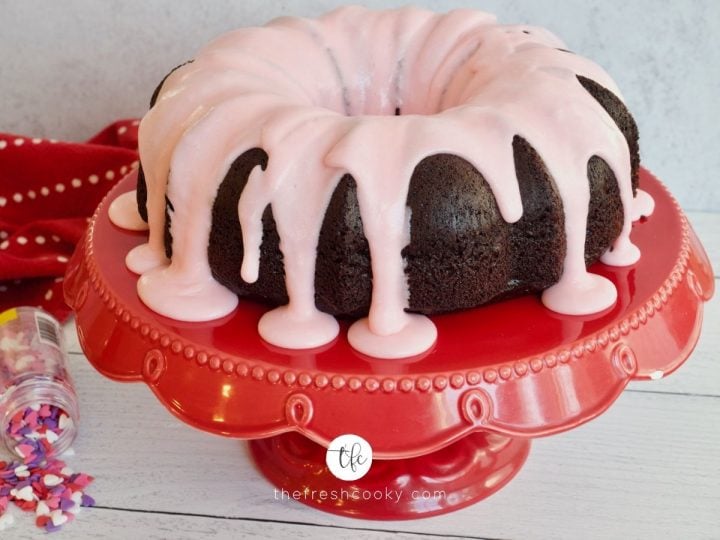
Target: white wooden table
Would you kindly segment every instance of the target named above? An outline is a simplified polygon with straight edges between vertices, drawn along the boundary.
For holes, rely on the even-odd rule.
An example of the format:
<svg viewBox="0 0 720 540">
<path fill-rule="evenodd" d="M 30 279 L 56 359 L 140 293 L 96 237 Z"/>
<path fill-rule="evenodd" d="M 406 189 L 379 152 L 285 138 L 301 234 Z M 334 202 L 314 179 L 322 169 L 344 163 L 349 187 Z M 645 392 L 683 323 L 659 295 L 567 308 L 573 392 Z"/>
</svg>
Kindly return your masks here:
<svg viewBox="0 0 720 540">
<path fill-rule="evenodd" d="M 98 507 L 85 510 L 58 535 L 75 539 L 100 539 L 293 538 L 398 538 L 465 537 L 491 539 L 635 538 L 720 539 L 720 302 L 716 298 L 707 305 L 701 342 L 686 365 L 665 380 L 632 384 L 606 413 L 593 421 L 569 432 L 534 441 L 526 466 L 509 485 L 485 501 L 449 515 L 411 522 L 359 521 L 318 512 L 294 501 L 275 501 L 273 488 L 252 466 L 244 443 L 194 430 L 169 415 L 143 383 L 123 384 L 104 379 L 90 367 L 78 344 L 73 323 L 67 326 L 71 366 L 80 397 L 82 419 L 74 457 L 67 458 L 72 467 L 97 476 L 89 492 L 97 499 Z M 708 250 L 716 273 L 720 270 L 720 214 L 690 212 L 689 217 Z M 2 540 L 43 537 L 27 516 L 15 510 L 16 525 L 0 534 Z"/>
</svg>

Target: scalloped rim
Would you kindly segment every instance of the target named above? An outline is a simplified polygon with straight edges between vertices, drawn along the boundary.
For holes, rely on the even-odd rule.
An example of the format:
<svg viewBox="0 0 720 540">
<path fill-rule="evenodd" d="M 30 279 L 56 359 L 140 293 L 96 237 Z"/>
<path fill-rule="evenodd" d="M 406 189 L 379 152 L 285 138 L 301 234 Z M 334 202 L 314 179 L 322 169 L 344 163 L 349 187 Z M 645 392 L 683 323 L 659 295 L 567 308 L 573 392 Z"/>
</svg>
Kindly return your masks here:
<svg viewBox="0 0 720 540">
<path fill-rule="evenodd" d="M 132 313 L 111 291 L 94 260 L 92 239 L 99 214 L 116 191 L 107 194 L 94 214 L 86 236 L 71 263 L 65 283 L 65 298 L 79 313 L 92 294 L 93 311 L 102 306 L 122 331 L 131 330 L 146 346 L 135 367 L 119 371 L 100 358 L 89 358 L 94 367 L 108 377 L 125 381 L 144 381 L 163 405 L 182 421 L 204 431 L 237 438 L 254 439 L 295 431 L 324 446 L 336 435 L 337 424 L 321 413 L 325 399 L 334 403 L 345 394 L 375 396 L 374 405 L 388 407 L 395 421 L 401 421 L 405 414 L 393 408 L 395 400 L 420 406 L 429 421 L 438 422 L 438 428 L 422 435 L 399 423 L 391 438 L 379 433 L 374 452 L 379 459 L 405 458 L 427 454 L 463 438 L 470 433 L 484 430 L 522 438 L 543 436 L 571 429 L 598 416 L 612 404 L 632 379 L 652 379 L 655 372 L 648 372 L 649 364 L 639 376 L 638 361 L 632 347 L 634 334 L 663 309 L 687 275 L 688 290 L 683 288 L 678 301 L 695 303 L 700 313 L 683 349 L 663 367 L 663 376 L 671 373 L 685 361 L 697 342 L 703 301 L 712 297 L 714 282 L 705 283 L 711 271 L 706 255 L 675 199 L 661 182 L 645 169 L 672 203 L 681 227 L 680 249 L 669 275 L 648 299 L 621 319 L 586 337 L 538 356 L 481 369 L 458 370 L 454 372 L 379 377 L 370 375 L 332 373 L 279 367 L 268 362 L 239 360 L 211 348 L 201 348 L 173 333 L 154 328 L 152 323 Z M 242 422 L 226 425 L 179 408 L 163 386 L 165 372 L 206 367 L 206 374 L 220 386 L 230 376 L 241 384 L 281 386 L 288 389 L 276 395 L 284 412 L 266 414 L 251 425 Z M 524 385 L 512 385 L 527 377 L 538 376 L 538 385 L 557 377 L 553 368 L 568 364 L 588 373 L 604 366 L 599 376 L 612 378 L 603 389 L 587 395 L 581 410 L 556 411 L 543 421 L 528 423 L 515 415 L 516 407 L 507 407 L 509 399 L 522 399 Z M 429 394 L 451 392 L 442 405 Z M 83 324 L 78 324 L 80 344 L 87 352 Z M 439 407 L 444 410 L 437 420 L 429 420 Z M 366 428 L 359 424 L 347 427 L 361 431 Z M 176 363 L 184 357 L 192 367 Z M 589 361 L 594 358 L 604 360 L 600 365 Z"/>
</svg>

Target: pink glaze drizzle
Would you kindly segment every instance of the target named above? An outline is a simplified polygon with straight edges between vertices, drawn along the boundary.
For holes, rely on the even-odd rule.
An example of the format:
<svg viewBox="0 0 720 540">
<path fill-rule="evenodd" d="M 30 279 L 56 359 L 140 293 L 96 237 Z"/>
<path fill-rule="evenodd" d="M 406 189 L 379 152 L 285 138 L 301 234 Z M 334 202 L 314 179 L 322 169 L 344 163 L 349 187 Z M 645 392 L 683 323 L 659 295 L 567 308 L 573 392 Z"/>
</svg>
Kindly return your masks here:
<svg viewBox="0 0 720 540">
<path fill-rule="evenodd" d="M 113 224 L 123 229 L 137 231 L 143 231 L 148 230 L 148 225 L 141 217 L 138 210 L 136 189 L 120 195 L 113 200 L 108 210 L 109 218 Z"/>
<path fill-rule="evenodd" d="M 627 141 L 609 115 L 579 83 L 576 75 L 588 77 L 620 96 L 617 86 L 600 67 L 586 59 L 561 50 L 565 45 L 547 30 L 534 27 L 497 25 L 493 16 L 472 10 L 458 10 L 442 15 L 415 8 L 380 11 L 345 6 L 318 19 L 280 18 L 263 27 L 240 29 L 219 37 L 166 79 L 156 103 L 140 124 L 140 152 L 148 190 L 149 242 L 128 254 L 128 267 L 143 274 L 137 285 L 142 300 L 152 309 L 173 319 L 199 321 L 224 316 L 235 308 L 237 296 L 212 278 L 207 256 L 213 202 L 219 186 L 236 157 L 251 148 L 261 147 L 270 155 L 267 169 L 254 168 L 237 205 L 245 249 L 240 275 L 247 283 L 257 280 L 264 208 L 271 204 L 280 237 L 289 303 L 265 314 L 258 325 L 261 336 L 270 343 L 289 348 L 311 348 L 334 340 L 339 328 L 335 319 L 314 307 L 314 277 L 317 242 L 326 207 L 339 179 L 348 172 L 355 178 L 364 231 L 370 248 L 373 277 L 372 301 L 368 317 L 353 324 L 348 337 L 354 349 L 376 357 L 393 358 L 418 354 L 433 346 L 436 329 L 427 317 L 407 313 L 408 289 L 401 250 L 410 242 L 407 192 L 414 168 L 425 157 L 440 153 L 456 154 L 470 162 L 486 178 L 506 222 L 518 221 L 523 212 L 512 152 L 512 138 L 520 134 L 539 152 L 553 178 L 564 205 L 567 251 L 561 279 L 541 296 L 547 308 L 566 314 L 594 313 L 610 306 L 616 301 L 616 289 L 606 278 L 586 272 L 584 250 L 589 198 L 587 162 L 595 154 L 606 161 L 616 176 L 625 215 L 622 231 L 602 261 L 616 265 L 632 264 L 640 254 L 629 238 L 633 217 L 650 209 L 652 200 L 643 192 L 632 200 L 630 157 Z M 173 257 L 169 267 L 163 250 L 165 195 L 172 201 Z"/>
<path fill-rule="evenodd" d="M 648 193 L 641 189 L 637 189 L 632 208 L 632 220 L 636 221 L 644 217 L 646 218 L 653 214 L 655 204 L 653 198 Z"/>
</svg>

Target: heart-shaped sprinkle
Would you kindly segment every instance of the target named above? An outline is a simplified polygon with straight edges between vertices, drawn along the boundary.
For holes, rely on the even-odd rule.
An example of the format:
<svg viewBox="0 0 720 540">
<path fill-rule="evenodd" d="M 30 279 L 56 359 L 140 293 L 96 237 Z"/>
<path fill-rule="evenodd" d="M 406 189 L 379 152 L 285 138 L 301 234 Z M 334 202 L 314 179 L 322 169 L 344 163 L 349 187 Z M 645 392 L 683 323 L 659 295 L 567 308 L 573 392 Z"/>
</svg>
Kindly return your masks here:
<svg viewBox="0 0 720 540">
<path fill-rule="evenodd" d="M 75 472 L 62 461 L 55 457 L 53 445 L 65 430 L 73 426 L 72 418 L 59 408 L 45 404 L 35 404 L 11 417 L 6 432 L 15 443 L 14 451 L 21 459 L 14 461 L 0 461 L 0 531 L 14 523 L 14 517 L 6 511 L 10 502 L 22 510 L 35 513 L 37 526 L 48 532 L 56 531 L 73 519 L 82 506 L 93 506 L 96 502 L 83 491 L 93 480 L 92 476 Z"/>
</svg>

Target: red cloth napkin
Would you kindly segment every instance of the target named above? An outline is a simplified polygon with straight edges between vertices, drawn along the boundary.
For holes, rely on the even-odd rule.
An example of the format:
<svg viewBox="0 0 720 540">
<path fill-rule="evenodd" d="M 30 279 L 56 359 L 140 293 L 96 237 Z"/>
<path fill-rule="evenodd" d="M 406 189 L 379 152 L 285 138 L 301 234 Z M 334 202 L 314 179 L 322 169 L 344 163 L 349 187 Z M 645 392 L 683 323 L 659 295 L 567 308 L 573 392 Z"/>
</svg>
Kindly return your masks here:
<svg viewBox="0 0 720 540">
<path fill-rule="evenodd" d="M 97 205 L 112 186 L 137 165 L 137 119 L 115 121 L 85 143 L 73 143 L 0 133 L 0 311 L 20 305 L 40 306 L 64 321 L 71 312 L 63 300 L 62 281 L 68 261 Z"/>
</svg>

